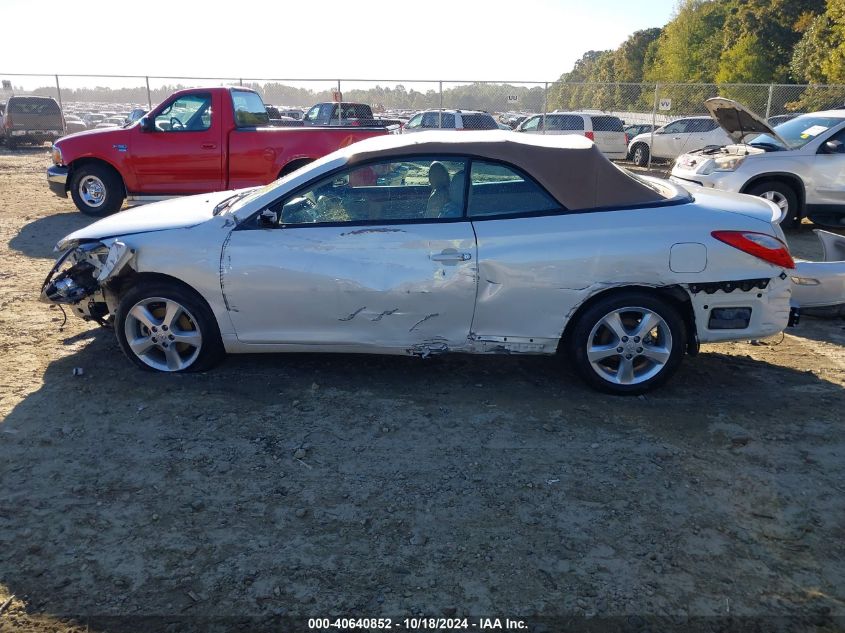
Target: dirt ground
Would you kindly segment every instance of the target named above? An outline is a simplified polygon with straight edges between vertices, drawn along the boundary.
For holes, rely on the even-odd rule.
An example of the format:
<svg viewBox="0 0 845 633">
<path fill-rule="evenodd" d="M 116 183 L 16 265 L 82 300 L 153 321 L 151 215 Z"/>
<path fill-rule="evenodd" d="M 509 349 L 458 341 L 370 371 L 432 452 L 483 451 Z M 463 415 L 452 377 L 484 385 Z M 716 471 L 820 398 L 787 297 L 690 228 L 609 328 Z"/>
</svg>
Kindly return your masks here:
<svg viewBox="0 0 845 633">
<path fill-rule="evenodd" d="M 652 616 L 683 624 L 697 618 L 789 616 L 814 629 L 841 630 L 845 609 L 845 321 L 804 318 L 799 328 L 759 344 L 744 342 L 704 346 L 666 387 L 643 398 L 617 398 L 591 392 L 554 359 L 492 357 L 410 358 L 339 355 L 235 356 L 206 374 L 166 376 L 137 371 L 120 353 L 112 333 L 72 317 L 62 328 L 62 313 L 37 301 L 38 290 L 54 259 L 53 246 L 59 238 L 91 221 L 47 191 L 47 147 L 0 154 L 0 602 L 0 631 L 133 631 L 152 621 L 151 630 L 183 630 L 190 624 L 287 616 L 298 618 L 321 616 L 615 616 L 634 626 Z M 788 237 L 797 255 L 819 255 L 808 225 Z"/>
</svg>

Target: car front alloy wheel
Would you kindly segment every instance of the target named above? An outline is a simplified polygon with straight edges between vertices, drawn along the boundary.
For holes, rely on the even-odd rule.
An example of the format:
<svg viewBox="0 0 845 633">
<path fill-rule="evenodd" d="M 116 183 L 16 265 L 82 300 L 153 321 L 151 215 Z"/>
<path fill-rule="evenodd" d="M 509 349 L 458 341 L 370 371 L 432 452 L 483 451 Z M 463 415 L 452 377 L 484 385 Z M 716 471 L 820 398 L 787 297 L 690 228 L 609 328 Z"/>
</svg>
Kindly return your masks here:
<svg viewBox="0 0 845 633">
<path fill-rule="evenodd" d="M 116 333 L 121 349 L 137 365 L 143 368 L 164 372 L 198 371 L 207 368 L 224 353 L 218 327 L 212 313 L 205 302 L 191 290 L 180 285 L 166 284 L 143 284 L 131 290 L 121 299 L 116 315 Z"/>
</svg>

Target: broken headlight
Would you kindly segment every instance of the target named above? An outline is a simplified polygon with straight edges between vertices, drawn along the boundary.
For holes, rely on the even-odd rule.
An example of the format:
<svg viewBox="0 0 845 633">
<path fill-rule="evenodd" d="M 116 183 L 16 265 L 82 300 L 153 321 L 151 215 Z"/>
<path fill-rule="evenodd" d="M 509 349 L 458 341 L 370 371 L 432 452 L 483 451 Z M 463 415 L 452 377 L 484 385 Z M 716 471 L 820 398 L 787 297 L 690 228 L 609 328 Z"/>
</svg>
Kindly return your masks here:
<svg viewBox="0 0 845 633">
<path fill-rule="evenodd" d="M 96 292 L 99 287 L 98 276 L 103 264 L 108 256 L 109 248 L 98 242 L 86 243 L 69 250 L 59 258 L 43 284 L 41 293 L 42 299 L 53 303 L 74 304 Z"/>
</svg>

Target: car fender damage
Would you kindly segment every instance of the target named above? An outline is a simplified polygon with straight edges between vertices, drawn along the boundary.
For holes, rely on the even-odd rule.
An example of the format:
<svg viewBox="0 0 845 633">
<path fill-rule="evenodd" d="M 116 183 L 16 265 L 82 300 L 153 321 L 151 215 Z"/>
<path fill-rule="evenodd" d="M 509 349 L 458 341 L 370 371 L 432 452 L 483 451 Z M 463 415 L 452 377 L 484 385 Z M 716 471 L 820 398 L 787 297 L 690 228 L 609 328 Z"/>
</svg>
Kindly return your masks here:
<svg viewBox="0 0 845 633">
<path fill-rule="evenodd" d="M 45 279 L 41 289 L 41 300 L 48 303 L 71 305 L 75 313 L 87 320 L 94 320 L 103 325 L 108 325 L 109 315 L 113 314 L 117 306 L 117 294 L 111 290 L 111 282 L 129 268 L 134 269 L 136 250 L 121 240 L 110 240 L 85 242 L 71 247 L 59 258 Z"/>
</svg>

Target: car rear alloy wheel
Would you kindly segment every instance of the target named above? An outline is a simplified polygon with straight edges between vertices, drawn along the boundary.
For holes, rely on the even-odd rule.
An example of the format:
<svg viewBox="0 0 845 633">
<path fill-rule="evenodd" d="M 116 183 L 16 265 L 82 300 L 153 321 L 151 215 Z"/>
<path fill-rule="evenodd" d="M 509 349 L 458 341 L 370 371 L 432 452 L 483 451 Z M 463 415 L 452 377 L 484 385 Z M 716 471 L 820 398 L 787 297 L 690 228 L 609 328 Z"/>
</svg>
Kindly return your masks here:
<svg viewBox="0 0 845 633">
<path fill-rule="evenodd" d="M 642 143 L 638 143 L 633 150 L 633 161 L 637 166 L 644 167 L 648 165 L 649 159 L 649 150 L 648 146 Z"/>
<path fill-rule="evenodd" d="M 781 213 L 779 221 L 782 228 L 793 228 L 800 224 L 800 218 L 798 214 L 798 199 L 792 187 L 777 181 L 771 181 L 758 184 L 750 188 L 746 193 L 763 198 L 772 202 L 779 208 Z"/>
<path fill-rule="evenodd" d="M 176 283 L 147 283 L 134 287 L 121 299 L 116 315 L 116 333 L 121 349 L 136 364 L 144 368 L 164 372 L 198 371 L 208 367 L 224 354 L 218 328 L 213 315 L 205 302 L 191 290 Z"/>
<path fill-rule="evenodd" d="M 606 392 L 618 394 L 640 394 L 652 389 L 666 380 L 675 370 L 683 357 L 686 340 L 686 333 L 684 321 L 674 306 L 658 297 L 634 291 L 598 300 L 581 315 L 572 330 L 570 340 L 574 364 L 580 375 L 591 385 Z"/>
<path fill-rule="evenodd" d="M 656 313 L 640 307 L 624 307 L 609 312 L 595 325 L 589 335 L 587 347 L 587 356 L 594 371 L 604 379 L 616 384 L 625 385 L 635 385 L 646 381 L 657 374 L 665 367 L 672 349 L 672 335 L 666 321 Z"/>
</svg>

